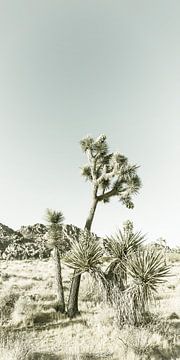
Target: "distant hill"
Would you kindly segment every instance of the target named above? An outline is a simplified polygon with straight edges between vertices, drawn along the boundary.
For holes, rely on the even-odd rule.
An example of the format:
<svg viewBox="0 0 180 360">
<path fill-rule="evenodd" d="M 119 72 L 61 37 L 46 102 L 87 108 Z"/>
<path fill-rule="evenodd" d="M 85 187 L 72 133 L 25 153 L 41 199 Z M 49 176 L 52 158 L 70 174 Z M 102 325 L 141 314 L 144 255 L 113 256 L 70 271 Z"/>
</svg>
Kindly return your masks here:
<svg viewBox="0 0 180 360">
<path fill-rule="evenodd" d="M 0 224 L 0 251 L 3 252 L 9 244 L 13 242 L 13 241 L 18 239 L 23 241 L 23 236 L 20 232 L 16 231 L 1 223 Z"/>
<path fill-rule="evenodd" d="M 41 258 L 48 257 L 50 254 L 50 250 L 47 246 L 47 234 L 48 228 L 43 224 L 38 223 L 33 225 L 23 226 L 17 231 L 16 231 L 1 223 L 0 224 L 0 258 L 5 259 L 16 259 Z M 63 240 L 66 244 L 66 249 L 70 248 L 70 244 L 73 238 L 78 238 L 80 230 L 79 228 L 73 225 L 63 225 Z"/>
</svg>

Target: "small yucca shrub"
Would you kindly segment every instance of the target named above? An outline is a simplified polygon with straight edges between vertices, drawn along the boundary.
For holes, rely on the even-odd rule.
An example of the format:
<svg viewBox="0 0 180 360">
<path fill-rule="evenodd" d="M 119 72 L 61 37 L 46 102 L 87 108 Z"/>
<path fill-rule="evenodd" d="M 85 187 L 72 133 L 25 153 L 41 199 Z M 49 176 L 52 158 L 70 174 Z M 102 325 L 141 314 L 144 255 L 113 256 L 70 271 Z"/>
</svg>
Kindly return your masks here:
<svg viewBox="0 0 180 360">
<path fill-rule="evenodd" d="M 132 324 L 137 325 L 141 324 L 147 321 L 147 316 L 149 309 L 149 303 L 153 300 L 159 284 L 165 282 L 170 270 L 169 266 L 165 264 L 163 256 L 155 250 L 150 252 L 146 250 L 142 249 L 141 250 L 133 254 L 129 259 L 126 265 L 128 277 L 128 283 L 124 291 L 119 292 L 116 287 L 112 289 L 112 293 L 113 301 L 116 306 L 118 316 L 119 324 L 129 323 Z"/>
<path fill-rule="evenodd" d="M 147 302 L 152 299 L 154 295 L 157 290 L 157 286 L 165 281 L 165 279 L 169 273 L 170 269 L 170 266 L 165 264 L 165 260 L 162 254 L 156 250 L 146 251 L 148 250 L 142 250 L 135 253 L 131 258 L 127 265 L 127 269 L 129 274 L 132 278 L 134 283 L 138 286 L 142 288 L 143 297 L 145 302 Z"/>
</svg>

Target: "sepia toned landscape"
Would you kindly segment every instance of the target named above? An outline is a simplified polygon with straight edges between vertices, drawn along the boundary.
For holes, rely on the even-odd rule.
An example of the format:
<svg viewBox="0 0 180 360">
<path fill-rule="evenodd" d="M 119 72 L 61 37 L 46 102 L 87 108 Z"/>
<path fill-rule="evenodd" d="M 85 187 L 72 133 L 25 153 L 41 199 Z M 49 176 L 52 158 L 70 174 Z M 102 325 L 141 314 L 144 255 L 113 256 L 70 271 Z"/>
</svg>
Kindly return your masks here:
<svg viewBox="0 0 180 360">
<path fill-rule="evenodd" d="M 0 253 L 0 360 L 180 360 L 180 228 L 179 224 L 180 204 L 180 32 L 180 0 L 0 0 Z"/>
</svg>

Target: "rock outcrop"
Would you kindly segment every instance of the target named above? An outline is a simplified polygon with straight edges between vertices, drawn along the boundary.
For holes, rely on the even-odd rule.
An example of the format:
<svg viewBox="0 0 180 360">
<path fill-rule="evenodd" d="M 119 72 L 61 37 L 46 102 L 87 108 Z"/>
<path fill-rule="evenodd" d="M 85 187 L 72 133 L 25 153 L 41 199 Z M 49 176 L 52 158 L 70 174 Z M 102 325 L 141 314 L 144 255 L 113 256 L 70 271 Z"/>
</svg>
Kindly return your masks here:
<svg viewBox="0 0 180 360">
<path fill-rule="evenodd" d="M 9 227 L 1 223 L 0 224 L 0 253 L 1 253 L 6 249 L 9 244 L 18 239 L 22 241 L 23 241 L 23 236 L 20 232 L 16 231 Z"/>
<path fill-rule="evenodd" d="M 3 224 L 0 224 L 0 259 L 17 259 L 40 258 L 45 258 L 50 256 L 50 249 L 47 245 L 47 235 L 48 227 L 43 224 L 38 223 L 33 225 L 23 226 L 17 231 L 14 230 Z M 71 242 L 78 239 L 81 229 L 73 225 L 62 225 L 63 235 L 62 241 L 66 250 L 69 250 L 71 246 Z"/>
</svg>

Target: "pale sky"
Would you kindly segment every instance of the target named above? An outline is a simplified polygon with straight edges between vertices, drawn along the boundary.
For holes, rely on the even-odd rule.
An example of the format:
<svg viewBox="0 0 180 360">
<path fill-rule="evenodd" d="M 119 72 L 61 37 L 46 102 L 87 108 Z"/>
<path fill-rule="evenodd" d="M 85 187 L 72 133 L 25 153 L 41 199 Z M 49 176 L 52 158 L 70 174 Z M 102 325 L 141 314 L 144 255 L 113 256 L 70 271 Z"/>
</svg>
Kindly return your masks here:
<svg viewBox="0 0 180 360">
<path fill-rule="evenodd" d="M 95 137 L 102 133 L 106 134 L 111 151 L 119 151 L 128 157 L 130 162 L 140 165 L 139 174 L 142 180 L 143 186 L 138 196 L 134 197 L 135 207 L 132 211 L 122 206 L 115 197 L 110 204 L 98 206 L 92 230 L 100 235 L 113 235 L 126 219 L 133 220 L 135 229 L 147 234 L 147 238 L 153 241 L 160 237 L 165 238 L 170 246 L 180 245 L 179 215 L 180 211 L 180 45 L 180 0 L 15 0 L 0 0 L 0 166 L 0 222 L 17 229 L 22 225 L 44 222 L 43 216 L 46 208 L 50 208 L 63 211 L 67 223 L 83 227 L 90 207 L 91 191 L 90 184 L 85 182 L 80 173 L 80 166 L 87 162 L 80 149 L 79 140 L 88 133 Z"/>
</svg>

